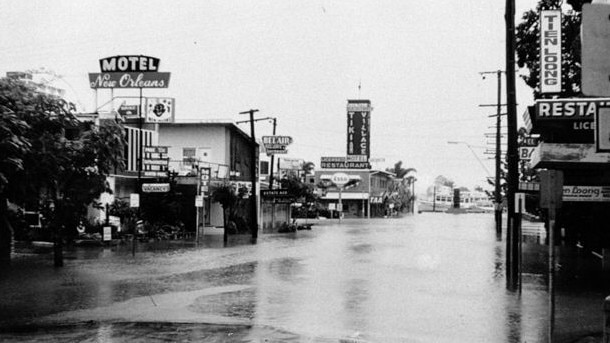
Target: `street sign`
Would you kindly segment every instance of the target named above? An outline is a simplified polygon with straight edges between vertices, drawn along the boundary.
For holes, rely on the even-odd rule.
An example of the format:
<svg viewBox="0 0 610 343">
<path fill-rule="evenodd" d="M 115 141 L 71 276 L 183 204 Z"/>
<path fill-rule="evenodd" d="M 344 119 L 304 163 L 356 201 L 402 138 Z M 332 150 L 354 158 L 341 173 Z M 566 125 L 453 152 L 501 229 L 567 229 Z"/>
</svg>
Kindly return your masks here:
<svg viewBox="0 0 610 343">
<path fill-rule="evenodd" d="M 145 183 L 143 184 L 142 185 L 142 192 L 147 193 L 164 193 L 169 192 L 170 188 L 170 184 L 168 183 Z"/>
<path fill-rule="evenodd" d="M 130 207 L 135 207 L 135 208 L 139 207 L 139 194 L 137 193 L 131 193 L 130 196 Z"/>
<path fill-rule="evenodd" d="M 195 200 L 195 207 L 199 208 L 203 207 L 204 201 L 204 197 L 201 195 L 196 195 Z"/>
<path fill-rule="evenodd" d="M 525 211 L 525 193 L 515 193 L 515 213 L 524 213 Z"/>
<path fill-rule="evenodd" d="M 610 61 L 607 56 L 610 56 L 610 20 L 608 20 L 610 13 L 610 5 L 606 4 L 584 4 L 582 10 L 582 25 L 581 29 L 582 45 L 582 80 L 581 84 L 583 93 L 589 96 L 610 96 Z"/>
<path fill-rule="evenodd" d="M 103 241 L 110 241 L 112 239 L 111 232 L 111 227 L 109 226 L 104 226 L 103 229 Z"/>
<path fill-rule="evenodd" d="M 606 186 L 563 186 L 563 201 L 574 202 L 610 202 L 610 187 Z"/>
</svg>

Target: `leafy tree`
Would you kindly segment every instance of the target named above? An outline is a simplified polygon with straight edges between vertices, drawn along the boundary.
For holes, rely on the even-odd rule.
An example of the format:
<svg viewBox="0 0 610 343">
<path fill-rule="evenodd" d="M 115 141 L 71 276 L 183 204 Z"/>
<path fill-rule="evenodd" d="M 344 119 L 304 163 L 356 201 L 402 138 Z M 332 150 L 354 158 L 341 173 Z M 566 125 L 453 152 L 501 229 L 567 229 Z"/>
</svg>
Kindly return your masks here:
<svg viewBox="0 0 610 343">
<path fill-rule="evenodd" d="M 281 188 L 283 189 L 287 189 L 289 194 L 290 194 L 295 198 L 303 198 L 305 202 L 316 202 L 317 198 L 314 192 L 314 188 L 312 184 L 302 182 L 299 178 L 293 175 L 288 175 L 280 180 Z"/>
<path fill-rule="evenodd" d="M 313 162 L 309 161 L 304 163 L 302 168 L 305 175 L 312 174 L 313 174 L 315 168 L 315 164 Z"/>
<path fill-rule="evenodd" d="M 0 260 L 10 262 L 10 241 L 12 234 L 10 224 L 6 219 L 6 200 L 22 206 L 42 210 L 46 215 L 46 222 L 55 235 L 55 264 L 59 266 L 63 265 L 62 250 L 62 240 L 75 233 L 80 219 L 86 212 L 88 205 L 96 205 L 96 200 L 102 192 L 109 191 L 106 177 L 114 168 L 123 168 L 123 152 L 124 142 L 123 129 L 114 121 L 95 126 L 91 123 L 80 122 L 76 117 L 74 105 L 60 98 L 41 93 L 20 81 L 0 78 L 0 102 L 3 127 L 0 148 L 7 152 L 9 159 L 3 161 L 0 171 L 0 230 Z"/>
<path fill-rule="evenodd" d="M 223 209 L 224 240 L 226 242 L 228 233 L 237 233 L 237 229 L 247 230 L 247 226 L 243 218 L 237 214 L 242 203 L 241 199 L 247 194 L 248 190 L 245 186 L 238 189 L 232 184 L 227 182 L 216 188 L 212 193 L 212 201 L 219 202 Z M 237 221 L 241 225 L 235 225 Z"/>
</svg>

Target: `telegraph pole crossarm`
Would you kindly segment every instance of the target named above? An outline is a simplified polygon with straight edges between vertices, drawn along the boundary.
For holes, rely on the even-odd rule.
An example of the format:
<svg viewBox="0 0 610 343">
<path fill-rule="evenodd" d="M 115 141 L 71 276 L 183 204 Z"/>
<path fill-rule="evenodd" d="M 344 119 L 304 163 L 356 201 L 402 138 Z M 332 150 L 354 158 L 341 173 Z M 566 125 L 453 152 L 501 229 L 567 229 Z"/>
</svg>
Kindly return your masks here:
<svg viewBox="0 0 610 343">
<path fill-rule="evenodd" d="M 496 131 L 495 136 L 495 169 L 494 192 L 494 209 L 496 229 L 496 234 L 501 235 L 502 227 L 502 200 L 500 179 L 501 177 L 501 162 L 500 160 L 502 155 L 501 142 L 501 136 L 502 138 L 501 130 L 502 126 L 501 117 L 507 115 L 509 112 L 502 113 L 501 108 L 507 104 L 501 104 L 502 96 L 501 98 L 502 93 L 501 89 L 502 87 L 501 76 L 506 71 L 498 70 L 496 71 L 489 71 L 479 73 L 483 76 L 496 74 L 497 78 L 497 102 L 495 106 L 497 110 L 497 114 L 488 116 L 489 117 L 496 117 L 496 123 L 495 127 Z M 480 107 L 490 107 L 495 105 L 480 105 Z"/>
</svg>

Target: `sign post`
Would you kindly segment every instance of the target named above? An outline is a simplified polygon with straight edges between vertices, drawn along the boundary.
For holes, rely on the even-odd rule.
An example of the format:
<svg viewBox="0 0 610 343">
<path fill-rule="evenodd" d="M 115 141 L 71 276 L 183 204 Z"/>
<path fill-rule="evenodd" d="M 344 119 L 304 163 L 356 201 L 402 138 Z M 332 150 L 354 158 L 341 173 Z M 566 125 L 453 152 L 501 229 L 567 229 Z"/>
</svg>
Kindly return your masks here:
<svg viewBox="0 0 610 343">
<path fill-rule="evenodd" d="M 345 185 L 350 181 L 349 175 L 348 175 L 344 173 L 337 172 L 339 173 L 334 173 L 331 178 L 331 182 L 332 182 L 337 186 L 339 193 L 337 209 L 339 213 L 339 223 L 341 222 L 342 212 L 343 212 L 342 195 L 342 190 Z"/>
<path fill-rule="evenodd" d="M 555 322 L 555 294 L 554 285 L 555 263 L 555 239 L 554 230 L 555 232 L 556 209 L 561 208 L 562 203 L 563 185 L 563 172 L 554 170 L 545 170 L 540 172 L 540 204 L 541 208 L 548 208 L 548 226 L 549 236 L 548 265 L 549 281 L 548 285 L 549 291 L 549 342 L 552 342 Z"/>
<path fill-rule="evenodd" d="M 523 291 L 522 290 L 522 241 L 523 243 L 522 234 L 522 215 L 525 210 L 525 193 L 520 192 L 515 194 L 515 224 L 514 228 L 516 235 L 519 239 L 518 244 L 518 253 L 517 260 L 519 284 L 519 292 Z"/>
</svg>

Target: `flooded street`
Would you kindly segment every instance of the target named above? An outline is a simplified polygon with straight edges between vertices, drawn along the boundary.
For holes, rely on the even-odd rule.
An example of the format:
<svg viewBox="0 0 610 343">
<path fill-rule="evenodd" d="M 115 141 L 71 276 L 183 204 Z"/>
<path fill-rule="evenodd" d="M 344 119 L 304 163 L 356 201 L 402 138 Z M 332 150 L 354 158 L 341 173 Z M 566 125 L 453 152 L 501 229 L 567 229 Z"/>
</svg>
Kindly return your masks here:
<svg viewBox="0 0 610 343">
<path fill-rule="evenodd" d="M 126 342 L 131 341 L 168 341 L 269 342 L 540 342 L 547 338 L 547 295 L 544 277 L 533 272 L 526 274 L 522 293 L 506 291 L 504 271 L 505 242 L 497 240 L 492 215 L 484 214 L 455 215 L 439 213 L 426 213 L 397 219 L 322 221 L 313 226 L 313 230 L 281 235 L 261 235 L 257 245 L 239 244 L 223 248 L 220 236 L 205 236 L 205 245 L 182 244 L 153 248 L 141 246 L 134 259 L 128 247 L 95 248 L 69 253 L 65 268 L 53 269 L 51 256 L 17 259 L 10 270 L 2 271 L 0 291 L 3 295 L 0 321 L 7 330 L 0 332 L 0 340 L 57 340 Z"/>
</svg>

